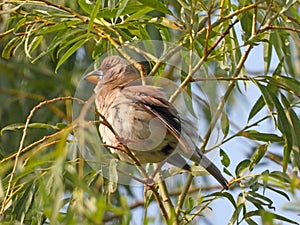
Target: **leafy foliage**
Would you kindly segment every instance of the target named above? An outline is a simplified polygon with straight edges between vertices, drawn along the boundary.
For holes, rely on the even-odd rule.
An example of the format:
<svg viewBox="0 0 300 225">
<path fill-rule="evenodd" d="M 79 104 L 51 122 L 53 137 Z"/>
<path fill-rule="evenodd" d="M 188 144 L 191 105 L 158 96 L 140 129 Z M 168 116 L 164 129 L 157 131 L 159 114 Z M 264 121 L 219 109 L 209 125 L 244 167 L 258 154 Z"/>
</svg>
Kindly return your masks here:
<svg viewBox="0 0 300 225">
<path fill-rule="evenodd" d="M 0 223 L 39 224 L 97 224 L 118 221 L 126 225 L 135 219 L 135 208 L 144 207 L 144 224 L 159 222 L 178 224 L 187 224 L 192 221 L 199 220 L 206 222 L 207 209 L 213 208 L 215 202 L 225 201 L 233 210 L 226 217 L 228 224 L 274 224 L 278 221 L 298 225 L 296 218 L 300 210 L 299 200 L 300 136 L 299 109 L 300 27 L 299 4 L 298 0 L 280 1 L 273 0 L 261 1 L 196 1 L 123 0 L 91 1 L 5 0 L 0 3 L 0 46 L 2 58 L 0 62 L 1 135 L 0 140 Z M 147 68 L 150 75 L 163 76 L 174 80 L 191 95 L 199 89 L 203 90 L 207 96 L 203 101 L 203 123 L 208 124 L 207 130 L 200 134 L 202 141 L 200 149 L 207 152 L 220 152 L 225 173 L 231 177 L 229 192 L 218 189 L 214 192 L 215 186 L 199 185 L 198 179 L 205 179 L 185 174 L 177 175 L 176 185 L 162 181 L 156 186 L 146 190 L 142 199 L 133 187 L 122 185 L 115 186 L 102 176 L 102 172 L 91 168 L 78 151 L 73 131 L 75 125 L 72 121 L 72 102 L 82 101 L 73 97 L 79 76 L 83 74 L 88 66 L 113 48 L 119 50 L 121 55 L 130 60 L 130 56 L 119 47 L 136 40 L 158 40 L 174 43 L 173 47 L 164 52 L 159 46 L 147 45 L 141 54 L 150 62 Z M 182 47 L 189 49 L 190 54 L 180 59 L 181 66 L 189 65 L 187 72 L 176 78 L 164 66 L 164 61 Z M 234 114 L 240 107 L 240 97 L 252 86 L 259 96 L 247 113 L 243 124 Z M 264 71 L 249 70 L 246 64 L 253 51 L 263 46 Z M 278 204 L 272 197 L 274 193 L 289 203 L 295 202 L 293 218 L 277 212 Z M 245 141 L 244 149 L 235 149 L 233 141 Z M 156 206 L 162 217 L 151 214 L 149 206 Z M 200 59 L 192 65 L 187 63 L 194 53 Z M 234 156 L 239 150 L 245 157 L 235 161 Z M 274 58 L 278 58 L 278 65 L 274 68 Z M 192 111 L 193 105 L 187 101 L 187 105 Z M 219 138 L 215 139 L 215 133 L 219 133 Z"/>
</svg>

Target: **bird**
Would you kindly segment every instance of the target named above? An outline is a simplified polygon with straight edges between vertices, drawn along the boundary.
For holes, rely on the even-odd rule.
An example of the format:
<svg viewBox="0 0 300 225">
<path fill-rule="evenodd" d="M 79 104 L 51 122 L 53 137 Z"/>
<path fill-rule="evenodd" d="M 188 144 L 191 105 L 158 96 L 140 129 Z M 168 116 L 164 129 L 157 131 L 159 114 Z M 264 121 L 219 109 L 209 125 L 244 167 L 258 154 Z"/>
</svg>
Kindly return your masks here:
<svg viewBox="0 0 300 225">
<path fill-rule="evenodd" d="M 107 145 L 109 149 L 119 160 L 127 162 L 133 163 L 132 158 L 126 153 L 114 147 L 121 143 L 125 145 L 139 162 L 141 164 L 167 162 L 190 172 L 191 168 L 187 163 L 186 158 L 202 166 L 209 173 L 226 189 L 228 189 L 228 182 L 221 172 L 195 145 L 190 137 L 195 136 L 193 124 L 183 117 L 168 100 L 162 88 L 151 85 L 144 85 L 135 81 L 140 79 L 140 76 L 134 67 L 125 59 L 117 55 L 112 55 L 104 58 L 100 65 L 100 67 L 84 76 L 85 80 L 96 84 L 94 89 L 96 110 L 109 123 L 110 127 L 104 124 L 99 124 L 99 131 L 103 142 Z"/>
</svg>

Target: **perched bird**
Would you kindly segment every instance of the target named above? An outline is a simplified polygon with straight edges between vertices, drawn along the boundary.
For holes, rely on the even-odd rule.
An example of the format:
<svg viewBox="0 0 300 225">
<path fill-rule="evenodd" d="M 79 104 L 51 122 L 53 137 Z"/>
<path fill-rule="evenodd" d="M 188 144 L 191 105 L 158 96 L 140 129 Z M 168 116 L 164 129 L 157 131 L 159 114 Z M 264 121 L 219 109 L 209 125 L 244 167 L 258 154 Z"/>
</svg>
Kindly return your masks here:
<svg viewBox="0 0 300 225">
<path fill-rule="evenodd" d="M 95 94 L 95 102 L 98 113 L 102 115 L 109 123 L 114 131 L 121 139 L 122 144 L 126 145 L 138 160 L 141 164 L 148 163 L 157 163 L 165 161 L 182 168 L 186 170 L 190 170 L 190 166 L 188 166 L 184 157 L 189 159 L 204 167 L 226 190 L 228 187 L 228 183 L 219 170 L 195 145 L 190 139 L 191 136 L 195 136 L 191 124 L 179 115 L 176 109 L 166 98 L 161 88 L 149 85 L 143 85 L 132 82 L 141 78 L 132 65 L 124 59 L 116 55 L 107 57 L 101 63 L 100 68 L 86 75 L 84 79 L 97 84 L 94 90 Z M 109 146 L 117 146 L 120 142 L 112 130 L 101 123 L 99 129 L 103 142 Z M 132 159 L 125 153 L 117 149 L 110 147 L 112 153 L 117 155 L 119 159 L 128 162 L 132 162 Z"/>
</svg>

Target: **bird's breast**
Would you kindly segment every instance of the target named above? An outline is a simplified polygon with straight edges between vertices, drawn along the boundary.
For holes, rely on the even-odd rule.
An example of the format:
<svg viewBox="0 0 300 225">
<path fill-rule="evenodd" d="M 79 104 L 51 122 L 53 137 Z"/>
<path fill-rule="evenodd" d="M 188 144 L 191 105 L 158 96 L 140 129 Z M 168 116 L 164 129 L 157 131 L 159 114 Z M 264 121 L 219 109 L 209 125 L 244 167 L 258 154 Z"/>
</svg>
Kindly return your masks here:
<svg viewBox="0 0 300 225">
<path fill-rule="evenodd" d="M 112 96 L 108 99 L 102 98 L 102 102 L 97 104 L 98 111 L 103 115 L 123 142 L 135 155 L 141 163 L 150 163 L 148 162 L 156 163 L 164 160 L 175 150 L 178 141 L 171 135 L 163 122 L 140 106 L 140 104 L 132 99 L 125 96 L 120 93 L 119 94 Z M 104 143 L 113 146 L 117 146 L 120 142 L 109 128 L 101 124 L 99 128 L 100 134 Z M 121 159 L 127 161 L 131 160 L 123 153 L 118 150 L 111 148 L 111 152 L 118 154 Z"/>
</svg>

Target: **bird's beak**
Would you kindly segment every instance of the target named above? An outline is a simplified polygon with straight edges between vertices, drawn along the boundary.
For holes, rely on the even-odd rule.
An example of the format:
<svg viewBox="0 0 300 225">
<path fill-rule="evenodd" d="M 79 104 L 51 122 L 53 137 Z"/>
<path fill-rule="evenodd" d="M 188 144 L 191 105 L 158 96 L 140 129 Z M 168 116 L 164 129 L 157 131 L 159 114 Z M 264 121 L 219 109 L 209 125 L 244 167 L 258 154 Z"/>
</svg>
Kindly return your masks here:
<svg viewBox="0 0 300 225">
<path fill-rule="evenodd" d="M 92 71 L 86 75 L 85 74 L 84 79 L 92 83 L 96 83 L 97 84 L 99 80 L 100 80 L 103 75 L 103 72 L 100 70 L 95 70 L 93 71 Z"/>
</svg>

